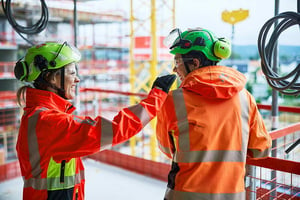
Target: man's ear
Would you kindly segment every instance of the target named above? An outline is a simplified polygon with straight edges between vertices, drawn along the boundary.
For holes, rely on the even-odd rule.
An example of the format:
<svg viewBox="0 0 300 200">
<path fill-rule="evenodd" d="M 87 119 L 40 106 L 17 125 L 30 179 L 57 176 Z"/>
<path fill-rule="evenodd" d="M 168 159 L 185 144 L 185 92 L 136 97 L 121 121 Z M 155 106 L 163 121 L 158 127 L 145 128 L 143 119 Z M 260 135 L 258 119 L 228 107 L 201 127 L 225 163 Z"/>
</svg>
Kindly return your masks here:
<svg viewBox="0 0 300 200">
<path fill-rule="evenodd" d="M 197 69 L 201 67 L 201 61 L 198 59 L 194 58 L 193 61 L 194 68 Z"/>
</svg>

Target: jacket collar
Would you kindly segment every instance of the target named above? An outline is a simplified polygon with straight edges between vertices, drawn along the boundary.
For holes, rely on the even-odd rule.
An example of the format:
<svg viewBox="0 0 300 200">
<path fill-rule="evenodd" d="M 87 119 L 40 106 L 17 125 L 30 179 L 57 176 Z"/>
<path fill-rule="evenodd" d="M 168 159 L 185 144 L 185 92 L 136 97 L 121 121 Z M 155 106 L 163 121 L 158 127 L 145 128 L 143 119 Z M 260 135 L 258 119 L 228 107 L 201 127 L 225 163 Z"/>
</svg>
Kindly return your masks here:
<svg viewBox="0 0 300 200">
<path fill-rule="evenodd" d="M 204 97 L 214 99 L 228 99 L 232 97 L 236 94 L 243 89 L 246 83 L 246 79 L 244 75 L 238 71 L 232 68 L 224 66 L 205 66 L 207 67 L 200 68 L 193 71 L 187 75 L 181 84 L 180 88 L 181 87 L 194 92 Z"/>
<path fill-rule="evenodd" d="M 26 93 L 26 107 L 34 107 L 39 106 L 44 107 L 50 109 L 57 109 L 63 112 L 72 113 L 76 108 L 69 101 L 64 99 L 53 92 L 42 90 L 31 88 L 27 88 Z"/>
</svg>

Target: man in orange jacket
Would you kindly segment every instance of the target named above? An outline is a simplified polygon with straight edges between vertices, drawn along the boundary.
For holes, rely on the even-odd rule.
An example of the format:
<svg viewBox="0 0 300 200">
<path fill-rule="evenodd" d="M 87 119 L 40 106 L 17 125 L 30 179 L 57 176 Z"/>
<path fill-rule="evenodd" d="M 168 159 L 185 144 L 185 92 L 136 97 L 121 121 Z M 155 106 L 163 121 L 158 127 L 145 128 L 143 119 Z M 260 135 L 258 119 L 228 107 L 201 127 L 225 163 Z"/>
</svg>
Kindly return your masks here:
<svg viewBox="0 0 300 200">
<path fill-rule="evenodd" d="M 33 87 L 24 86 L 19 89 L 17 95 L 20 104 L 23 99 L 26 103 L 21 121 L 17 145 L 17 153 L 24 182 L 23 195 L 23 200 L 84 200 L 84 167 L 80 157 L 95 153 L 125 141 L 135 135 L 154 117 L 166 98 L 169 89 L 175 78 L 175 75 L 167 75 L 156 79 L 148 96 L 139 103 L 130 107 L 122 109 L 111 121 L 100 116 L 93 118 L 86 116 L 80 116 L 71 114 L 76 108 L 68 101 L 75 98 L 75 88 L 79 81 L 75 65 L 80 59 L 80 54 L 77 49 L 65 42 L 63 44 L 48 42 L 29 48 L 24 59 L 17 62 L 15 68 L 15 75 L 18 80 L 32 83 Z"/>
<path fill-rule="evenodd" d="M 168 182 L 165 200 L 245 200 L 245 195 L 244 183 L 246 156 L 256 158 L 268 156 L 271 145 L 271 139 L 266 130 L 264 123 L 256 105 L 255 100 L 244 87 L 246 82 L 245 76 L 233 68 L 216 65 L 220 60 L 228 58 L 231 52 L 230 42 L 223 38 L 218 38 L 209 30 L 198 28 L 188 30 L 182 33 L 179 29 L 174 29 L 164 41 L 170 45 L 170 53 L 174 54 L 175 65 L 174 70 L 180 78 L 182 82 L 179 88 L 169 93 L 167 99 L 157 116 L 157 139 L 160 150 L 172 160 L 172 166 L 168 178 Z"/>
</svg>

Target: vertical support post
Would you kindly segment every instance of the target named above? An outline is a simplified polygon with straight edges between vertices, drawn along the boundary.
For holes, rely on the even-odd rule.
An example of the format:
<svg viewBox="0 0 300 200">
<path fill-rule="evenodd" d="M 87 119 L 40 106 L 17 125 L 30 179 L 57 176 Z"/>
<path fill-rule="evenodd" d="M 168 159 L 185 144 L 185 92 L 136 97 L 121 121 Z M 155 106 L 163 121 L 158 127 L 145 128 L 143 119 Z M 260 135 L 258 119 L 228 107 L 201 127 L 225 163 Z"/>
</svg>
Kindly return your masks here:
<svg viewBox="0 0 300 200">
<path fill-rule="evenodd" d="M 171 6 L 163 6 L 157 7 L 157 1 L 161 4 L 169 4 L 176 1 L 154 0 L 130 0 L 130 15 L 129 19 L 130 25 L 130 39 L 131 43 L 129 52 L 130 82 L 132 92 L 139 92 L 140 90 L 147 91 L 151 89 L 152 84 L 159 72 L 162 72 L 166 66 L 162 64 L 164 62 L 158 62 L 159 56 L 159 33 L 167 34 L 163 30 L 168 27 L 168 25 L 165 18 L 162 25 L 158 21 L 158 16 L 163 17 L 168 16 L 167 20 L 172 20 L 171 16 L 165 15 L 166 11 L 173 11 Z M 145 146 L 147 147 L 147 157 L 149 154 L 149 159 L 156 159 L 158 152 L 154 132 L 156 119 L 153 119 L 147 127 L 142 131 L 148 134 L 150 139 Z M 131 155 L 135 155 L 136 143 L 139 137 L 139 136 L 130 138 Z M 134 104 L 139 99 L 133 96 L 130 99 L 130 103 Z M 136 4 L 140 7 L 135 8 Z M 175 16 L 173 12 L 173 17 Z"/>
<path fill-rule="evenodd" d="M 158 57 L 157 56 L 157 43 L 156 26 L 156 0 L 151 0 L 151 47 L 152 53 L 150 69 L 150 82 L 151 84 L 154 80 L 156 76 L 157 72 L 157 69 L 156 71 Z"/>
<path fill-rule="evenodd" d="M 78 23 L 77 16 L 77 0 L 74 0 L 73 4 L 74 4 L 73 16 L 74 34 L 74 45 L 76 48 L 78 44 L 77 37 Z M 75 114 L 80 114 L 80 101 L 79 92 L 79 88 L 77 85 L 76 89 L 75 93 L 76 93 L 74 101 L 75 107 L 77 108 L 75 112 Z M 76 66 L 77 70 L 78 71 L 79 71 L 78 66 Z"/>
<path fill-rule="evenodd" d="M 173 27 L 171 28 L 175 28 L 176 24 L 175 25 L 176 16 L 175 18 L 176 14 L 175 16 L 176 10 L 176 3 L 175 5 L 176 0 L 173 0 L 172 16 L 172 21 L 173 19 L 172 24 Z"/>
<path fill-rule="evenodd" d="M 152 52 L 151 63 L 149 71 L 150 75 L 150 85 L 153 83 L 156 77 L 157 73 L 157 64 L 158 60 L 157 53 L 157 44 L 156 25 L 156 0 L 151 0 L 151 48 Z M 157 156 L 156 149 L 156 139 L 155 132 L 152 132 L 150 136 L 150 144 L 151 160 L 155 161 Z M 155 130 L 156 120 L 152 120 L 151 123 L 153 130 Z"/>
<path fill-rule="evenodd" d="M 96 39 L 95 27 L 95 23 L 92 23 L 92 32 L 93 42 L 92 43 L 94 47 L 96 45 L 96 41 L 95 37 Z M 92 48 L 92 60 L 95 61 L 96 59 L 96 53 L 94 48 Z M 92 64 L 95 65 L 95 63 Z"/>
<path fill-rule="evenodd" d="M 77 34 L 78 29 L 78 25 L 77 14 L 77 0 L 74 0 L 74 9 L 73 13 L 74 27 L 74 46 L 77 47 L 78 43 L 77 37 L 78 33 Z"/>
<path fill-rule="evenodd" d="M 130 76 L 129 80 L 131 87 L 133 87 L 136 80 L 134 79 L 136 79 L 135 75 L 136 75 L 135 71 L 134 62 L 134 57 L 133 53 L 134 45 L 134 26 L 133 5 L 133 0 L 130 0 L 130 41 L 129 58 Z M 136 143 L 136 138 L 135 136 L 130 139 L 131 155 L 134 156 L 136 155 L 135 149 Z M 130 103 L 131 105 L 135 103 L 135 100 L 133 96 L 130 96 Z"/>
<path fill-rule="evenodd" d="M 176 26 L 175 21 L 176 23 L 176 14 L 175 16 L 176 10 L 176 0 L 173 0 L 172 15 L 172 28 L 175 28 Z M 171 87 L 171 90 L 175 90 L 177 87 L 178 80 L 176 79 L 174 83 Z M 171 66 L 173 71 L 173 66 L 174 68 L 173 64 Z"/>
<path fill-rule="evenodd" d="M 250 191 L 254 191 L 252 192 L 250 192 L 249 200 L 256 200 L 256 178 L 255 180 L 256 174 L 256 168 L 255 166 L 251 166 L 250 164 L 249 168 L 250 180 Z"/>
<path fill-rule="evenodd" d="M 278 117 L 278 91 L 272 89 L 272 108 L 271 115 L 272 113 L 271 120 L 272 118 L 271 125 L 271 129 L 274 130 L 278 129 L 279 120 Z M 273 46 L 275 47 L 274 50 L 272 63 L 273 65 L 273 70 L 276 74 L 278 71 L 278 45 L 276 40 L 276 44 Z M 277 155 L 277 150 L 276 148 L 277 144 L 277 140 L 273 140 L 272 147 L 273 151 L 272 149 L 271 155 L 272 157 L 276 157 Z M 274 14 L 275 16 L 279 14 L 279 0 L 275 0 L 275 9 Z M 276 180 L 276 172 L 277 171 L 273 170 L 271 172 L 271 180 L 277 181 Z M 275 189 L 271 192 L 270 199 L 272 199 L 277 196 L 276 193 L 277 193 Z M 276 188 L 276 183 L 273 182 L 271 186 L 271 190 L 272 189 Z M 274 29 L 278 24 L 278 20 L 276 20 L 274 24 Z"/>
</svg>

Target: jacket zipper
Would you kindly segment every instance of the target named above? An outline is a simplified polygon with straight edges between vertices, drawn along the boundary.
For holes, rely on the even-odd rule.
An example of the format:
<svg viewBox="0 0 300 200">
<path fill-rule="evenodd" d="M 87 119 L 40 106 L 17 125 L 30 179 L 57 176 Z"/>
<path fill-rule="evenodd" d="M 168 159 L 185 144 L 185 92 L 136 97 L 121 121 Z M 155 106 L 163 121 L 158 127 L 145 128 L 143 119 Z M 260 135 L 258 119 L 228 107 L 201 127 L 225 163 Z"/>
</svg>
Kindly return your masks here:
<svg viewBox="0 0 300 200">
<path fill-rule="evenodd" d="M 78 188 L 76 188 L 75 200 L 78 200 Z"/>
<path fill-rule="evenodd" d="M 66 160 L 62 160 L 61 165 L 60 179 L 60 183 L 64 183 L 64 179 L 65 167 Z"/>
</svg>

